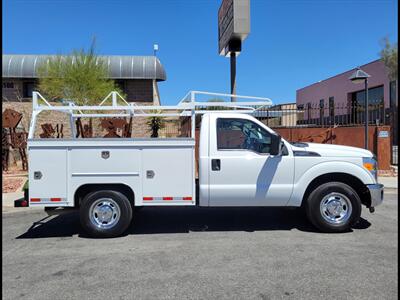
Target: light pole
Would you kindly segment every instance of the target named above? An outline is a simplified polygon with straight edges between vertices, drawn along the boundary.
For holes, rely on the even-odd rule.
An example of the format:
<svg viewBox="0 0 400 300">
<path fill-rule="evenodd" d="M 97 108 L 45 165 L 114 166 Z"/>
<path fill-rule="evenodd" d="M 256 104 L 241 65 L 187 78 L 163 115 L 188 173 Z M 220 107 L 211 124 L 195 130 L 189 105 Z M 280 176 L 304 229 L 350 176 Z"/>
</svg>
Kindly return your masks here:
<svg viewBox="0 0 400 300">
<path fill-rule="evenodd" d="M 354 83 L 360 83 L 364 81 L 365 85 L 365 149 L 369 150 L 368 149 L 368 122 L 369 124 L 368 115 L 368 87 L 368 78 L 371 76 L 365 72 L 358 67 L 357 70 L 348 78 Z"/>
</svg>

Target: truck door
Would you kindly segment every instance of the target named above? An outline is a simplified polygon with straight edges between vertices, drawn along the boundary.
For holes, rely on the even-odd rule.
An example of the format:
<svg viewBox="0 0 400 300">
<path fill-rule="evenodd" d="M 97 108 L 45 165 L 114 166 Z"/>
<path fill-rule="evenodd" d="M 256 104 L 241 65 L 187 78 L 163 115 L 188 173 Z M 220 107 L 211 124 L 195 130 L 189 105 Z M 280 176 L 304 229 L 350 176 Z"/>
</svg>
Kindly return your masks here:
<svg viewBox="0 0 400 300">
<path fill-rule="evenodd" d="M 265 128 L 262 123 L 248 116 L 236 117 L 215 116 L 211 115 L 210 119 L 209 170 L 209 206 L 285 206 L 292 194 L 294 173 L 294 161 L 292 155 L 269 155 L 272 133 Z"/>
</svg>

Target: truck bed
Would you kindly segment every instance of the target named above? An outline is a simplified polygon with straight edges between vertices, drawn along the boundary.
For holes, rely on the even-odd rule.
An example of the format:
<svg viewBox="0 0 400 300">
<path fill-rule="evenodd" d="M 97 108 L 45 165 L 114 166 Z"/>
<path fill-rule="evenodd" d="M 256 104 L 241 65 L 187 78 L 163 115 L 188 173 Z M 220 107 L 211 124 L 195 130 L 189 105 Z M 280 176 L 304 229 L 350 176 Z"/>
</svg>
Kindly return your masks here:
<svg viewBox="0 0 400 300">
<path fill-rule="evenodd" d="M 30 206 L 74 206 L 74 195 L 77 189 L 85 184 L 125 184 L 133 190 L 135 197 L 135 206 L 156 205 L 195 205 L 195 165 L 194 156 L 195 140 L 190 138 L 153 138 L 142 139 L 98 138 L 88 138 L 86 139 L 28 139 L 29 169 L 29 182 Z"/>
</svg>

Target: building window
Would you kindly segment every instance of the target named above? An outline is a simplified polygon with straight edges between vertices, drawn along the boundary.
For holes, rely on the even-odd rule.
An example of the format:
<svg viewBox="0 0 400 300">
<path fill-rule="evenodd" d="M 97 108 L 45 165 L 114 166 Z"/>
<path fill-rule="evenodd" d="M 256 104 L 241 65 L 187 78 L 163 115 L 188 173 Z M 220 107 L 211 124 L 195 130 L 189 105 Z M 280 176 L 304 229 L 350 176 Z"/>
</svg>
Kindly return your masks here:
<svg viewBox="0 0 400 300">
<path fill-rule="evenodd" d="M 23 85 L 23 96 L 24 98 L 28 98 L 32 97 L 32 93 L 35 87 L 35 86 L 34 82 L 24 82 Z"/>
<path fill-rule="evenodd" d="M 368 91 L 368 101 L 369 105 L 376 105 L 383 104 L 384 95 L 383 86 L 378 86 L 380 87 L 369 88 Z M 365 90 L 364 90 L 353 93 L 353 95 L 357 105 L 364 106 L 365 104 Z"/>
<path fill-rule="evenodd" d="M 384 118 L 383 109 L 384 101 L 384 91 L 383 86 L 380 86 L 368 89 L 368 97 L 369 123 L 383 122 Z M 360 91 L 352 93 L 352 116 L 353 122 L 359 122 L 363 123 L 365 119 L 365 114 L 364 116 L 365 108 L 365 90 Z"/>
<path fill-rule="evenodd" d="M 335 112 L 334 101 L 334 97 L 329 97 L 329 116 L 332 118 L 334 118 Z"/>
<path fill-rule="evenodd" d="M 304 108 L 304 104 L 300 104 L 296 107 L 300 110 L 303 110 Z"/>
<path fill-rule="evenodd" d="M 12 82 L 3 82 L 2 85 L 3 88 L 6 89 L 14 89 L 14 83 Z"/>
</svg>

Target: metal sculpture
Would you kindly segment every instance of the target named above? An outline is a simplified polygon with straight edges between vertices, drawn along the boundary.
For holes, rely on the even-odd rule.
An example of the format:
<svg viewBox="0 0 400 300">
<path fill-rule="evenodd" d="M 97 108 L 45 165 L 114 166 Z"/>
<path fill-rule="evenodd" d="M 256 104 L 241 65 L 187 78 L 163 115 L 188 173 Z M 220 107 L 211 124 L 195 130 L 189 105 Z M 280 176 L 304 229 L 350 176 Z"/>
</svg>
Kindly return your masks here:
<svg viewBox="0 0 400 300">
<path fill-rule="evenodd" d="M 46 124 L 42 124 L 41 127 L 43 132 L 39 135 L 41 139 L 42 138 L 63 138 L 63 124 L 56 124 L 56 126 L 54 127 L 49 123 L 44 123 Z M 56 135 L 56 136 L 53 135 L 57 134 Z"/>
<path fill-rule="evenodd" d="M 128 133 L 130 137 L 132 121 L 131 119 L 129 125 L 126 120 L 121 118 L 105 118 L 103 119 L 102 119 L 100 124 L 102 128 L 108 131 L 108 132 L 104 137 L 108 138 L 112 138 L 116 137 L 118 138 L 123 137 L 127 137 Z M 120 136 L 117 132 L 118 130 L 122 130 L 123 131 L 121 135 Z"/>
<path fill-rule="evenodd" d="M 2 170 L 7 171 L 8 169 L 10 148 L 16 149 L 19 152 L 23 170 L 28 170 L 28 161 L 27 157 L 26 152 L 27 139 L 28 133 L 24 130 L 17 132 L 17 128 L 22 119 L 23 115 L 15 110 L 10 109 L 6 109 L 2 115 L 2 121 L 3 125 L 2 132 Z"/>
<path fill-rule="evenodd" d="M 127 138 L 131 137 L 132 131 L 132 123 L 133 119 L 132 116 L 131 116 L 128 123 L 126 123 L 125 127 L 124 125 L 123 135 L 122 133 L 123 137 Z"/>
<path fill-rule="evenodd" d="M 77 131 L 76 132 L 76 137 L 82 136 L 80 137 L 84 138 L 88 138 L 93 137 L 93 130 L 92 119 L 89 119 L 89 123 L 83 125 L 82 122 L 81 118 L 78 118 L 75 122 Z"/>
<path fill-rule="evenodd" d="M 43 132 L 39 135 L 41 139 L 42 138 L 53 138 L 55 131 L 52 125 L 48 123 L 44 123 L 46 124 L 42 124 L 41 127 Z"/>
<path fill-rule="evenodd" d="M 11 151 L 9 149 L 10 145 L 8 139 L 8 134 L 6 129 L 4 128 L 2 128 L 2 170 L 4 171 L 8 171 L 9 152 Z"/>
<path fill-rule="evenodd" d="M 28 133 L 26 132 L 16 132 L 18 133 L 14 133 L 13 138 L 12 146 L 14 149 L 18 149 L 20 156 L 23 170 L 28 170 L 28 159 L 26 153 L 27 143 L 27 139 Z"/>
<path fill-rule="evenodd" d="M 10 109 L 6 109 L 2 114 L 2 127 L 5 128 L 11 128 L 15 129 L 17 127 L 21 120 L 23 115 L 20 113 L 14 110 Z"/>
</svg>

